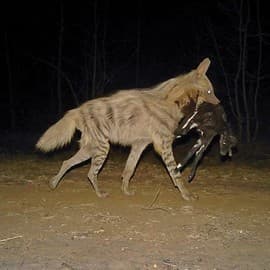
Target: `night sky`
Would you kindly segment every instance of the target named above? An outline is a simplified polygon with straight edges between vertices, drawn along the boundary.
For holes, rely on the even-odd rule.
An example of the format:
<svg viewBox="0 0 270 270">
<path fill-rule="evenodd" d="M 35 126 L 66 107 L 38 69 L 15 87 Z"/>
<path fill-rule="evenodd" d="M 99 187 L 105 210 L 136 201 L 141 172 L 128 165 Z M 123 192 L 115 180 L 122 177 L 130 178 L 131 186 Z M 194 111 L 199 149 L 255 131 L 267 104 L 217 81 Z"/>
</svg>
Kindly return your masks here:
<svg viewBox="0 0 270 270">
<path fill-rule="evenodd" d="M 208 73 L 217 93 L 230 116 L 230 109 L 224 74 L 220 60 L 221 59 L 231 88 L 235 87 L 234 83 L 237 72 L 239 56 L 239 10 L 241 1 L 172 1 L 159 3 L 155 1 L 103 1 L 44 1 L 12 3 L 2 9 L 6 16 L 2 35 L 1 66 L 4 81 L 2 90 L 1 101 L 2 129 L 7 130 L 43 130 L 56 120 L 67 110 L 88 99 L 109 94 L 117 90 L 139 87 L 147 87 L 194 68 L 204 57 L 209 57 L 212 62 Z M 245 69 L 247 76 L 245 84 L 248 89 L 254 89 L 256 85 L 259 44 L 256 5 L 256 1 L 249 1 L 250 5 L 249 14 L 246 3 L 243 8 L 243 22 L 249 18 Z M 261 76 L 258 100 L 261 124 L 269 126 L 269 121 L 263 115 L 268 112 L 269 97 L 268 92 L 269 74 L 267 66 L 269 58 L 268 50 L 269 44 L 269 26 L 267 10 L 261 3 L 259 19 L 262 30 L 262 60 L 260 66 Z M 62 25 L 61 68 L 63 75 L 61 81 L 61 110 L 59 111 L 57 92 L 57 68 L 59 52 L 59 34 Z M 95 92 L 91 90 L 93 83 L 93 63 L 95 63 Z M 252 90 L 248 90 L 249 101 L 252 105 Z M 70 90 L 70 84 L 75 92 L 76 102 Z M 238 83 L 239 89 L 244 85 L 240 78 Z M 268 132 L 269 128 L 264 128 L 262 132 Z"/>
</svg>

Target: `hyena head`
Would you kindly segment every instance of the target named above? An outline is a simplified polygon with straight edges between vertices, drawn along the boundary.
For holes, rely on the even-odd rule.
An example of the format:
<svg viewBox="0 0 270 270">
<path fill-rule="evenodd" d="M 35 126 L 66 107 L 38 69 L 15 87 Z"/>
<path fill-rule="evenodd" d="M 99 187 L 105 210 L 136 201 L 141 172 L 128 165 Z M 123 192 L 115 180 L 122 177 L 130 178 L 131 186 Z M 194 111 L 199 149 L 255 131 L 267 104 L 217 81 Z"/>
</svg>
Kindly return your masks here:
<svg viewBox="0 0 270 270">
<path fill-rule="evenodd" d="M 207 57 L 199 64 L 197 68 L 184 75 L 180 75 L 167 81 L 159 86 L 157 89 L 163 91 L 164 95 L 168 100 L 173 101 L 178 104 L 181 109 L 185 106 L 189 104 L 193 100 L 195 103 L 197 109 L 200 104 L 204 102 L 208 103 L 217 104 L 220 102 L 215 95 L 212 85 L 206 74 L 207 71 L 210 65 L 210 61 Z"/>
<path fill-rule="evenodd" d="M 202 104 L 200 103 L 206 102 L 214 104 L 218 104 L 220 102 L 216 96 L 215 95 L 214 90 L 212 84 L 208 78 L 206 74 L 211 62 L 208 58 L 205 58 L 198 66 L 195 70 L 191 71 L 190 75 L 192 76 L 192 88 L 196 90 L 198 94 L 197 105 Z"/>
</svg>

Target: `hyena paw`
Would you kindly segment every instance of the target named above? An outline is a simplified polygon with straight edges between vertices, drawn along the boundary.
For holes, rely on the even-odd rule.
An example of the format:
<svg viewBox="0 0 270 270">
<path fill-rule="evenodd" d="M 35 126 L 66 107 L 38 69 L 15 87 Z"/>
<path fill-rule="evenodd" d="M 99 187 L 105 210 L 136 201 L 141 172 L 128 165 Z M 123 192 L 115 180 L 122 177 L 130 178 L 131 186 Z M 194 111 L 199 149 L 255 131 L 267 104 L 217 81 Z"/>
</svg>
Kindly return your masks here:
<svg viewBox="0 0 270 270">
<path fill-rule="evenodd" d="M 104 198 L 108 197 L 109 193 L 107 192 L 101 191 L 97 191 L 96 193 L 99 198 Z"/>
<path fill-rule="evenodd" d="M 127 189 L 123 190 L 123 193 L 128 196 L 132 196 L 135 195 L 135 191 L 133 190 L 132 190 Z"/>
<path fill-rule="evenodd" d="M 136 193 L 135 192 L 134 190 L 130 190 L 128 187 L 128 185 L 123 184 L 121 188 L 123 193 L 128 196 L 132 196 Z"/>
<path fill-rule="evenodd" d="M 58 184 L 58 179 L 53 178 L 49 181 L 49 185 L 50 189 L 54 190 L 57 186 Z"/>
<path fill-rule="evenodd" d="M 186 194 L 184 194 L 182 195 L 184 200 L 189 201 L 194 201 L 199 199 L 198 195 L 190 193 Z"/>
</svg>

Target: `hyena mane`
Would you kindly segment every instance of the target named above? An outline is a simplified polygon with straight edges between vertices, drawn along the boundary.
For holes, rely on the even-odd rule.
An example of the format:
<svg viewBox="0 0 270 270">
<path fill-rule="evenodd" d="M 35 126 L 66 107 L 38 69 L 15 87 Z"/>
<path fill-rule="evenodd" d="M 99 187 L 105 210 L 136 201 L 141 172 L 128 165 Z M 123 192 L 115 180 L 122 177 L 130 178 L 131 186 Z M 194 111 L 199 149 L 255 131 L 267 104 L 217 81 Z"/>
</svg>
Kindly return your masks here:
<svg viewBox="0 0 270 270">
<path fill-rule="evenodd" d="M 207 79 L 206 72 L 210 63 L 209 59 L 204 59 L 196 69 L 186 74 L 175 77 L 153 87 L 148 89 L 144 89 L 122 90 L 108 97 L 104 97 L 91 100 L 84 103 L 80 106 L 66 113 L 62 119 L 48 129 L 39 140 L 36 145 L 37 148 L 45 152 L 59 148 L 70 142 L 75 131 L 77 128 L 81 133 L 80 148 L 78 152 L 68 160 L 64 161 L 57 175 L 52 178 L 50 182 L 50 186 L 53 190 L 57 186 L 64 174 L 73 166 L 91 158 L 91 165 L 88 176 L 98 196 L 102 197 L 106 195 L 105 193 L 100 191 L 97 182 L 97 175 L 105 160 L 109 151 L 110 143 L 117 143 L 126 146 L 131 146 L 131 151 L 122 175 L 123 180 L 122 185 L 122 189 L 125 194 L 131 193 L 128 189 L 129 181 L 133 174 L 137 163 L 142 153 L 146 146 L 152 143 L 156 151 L 162 158 L 172 179 L 174 184 L 181 191 L 183 198 L 187 200 L 194 199 L 194 196 L 186 189 L 178 171 L 176 169 L 176 163 L 173 156 L 172 145 L 174 138 L 174 132 L 183 116 L 183 107 L 192 101 L 199 104 L 201 100 L 208 101 L 213 103 L 218 101 L 214 94 L 211 82 Z"/>
</svg>

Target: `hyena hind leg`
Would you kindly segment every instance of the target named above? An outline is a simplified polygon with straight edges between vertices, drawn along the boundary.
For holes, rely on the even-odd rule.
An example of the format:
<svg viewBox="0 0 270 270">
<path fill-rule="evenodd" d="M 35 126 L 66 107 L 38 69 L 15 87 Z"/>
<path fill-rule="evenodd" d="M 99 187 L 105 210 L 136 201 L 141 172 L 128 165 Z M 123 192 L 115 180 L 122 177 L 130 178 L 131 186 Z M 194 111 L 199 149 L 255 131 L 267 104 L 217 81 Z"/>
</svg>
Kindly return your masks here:
<svg viewBox="0 0 270 270">
<path fill-rule="evenodd" d="M 144 142 L 140 142 L 132 145 L 131 150 L 126 163 L 125 168 L 122 174 L 122 190 L 124 194 L 129 195 L 134 195 L 135 192 L 133 191 L 129 191 L 128 185 L 129 187 L 129 182 L 134 172 L 139 159 L 143 151 L 149 143 Z"/>
<path fill-rule="evenodd" d="M 79 164 L 87 160 L 91 157 L 91 149 L 89 145 L 85 146 L 84 146 L 81 148 L 79 150 L 76 154 L 69 159 L 64 161 L 57 175 L 56 175 L 49 181 L 49 185 L 51 189 L 55 189 L 59 183 L 66 172 L 75 165 Z"/>
<path fill-rule="evenodd" d="M 105 161 L 109 151 L 110 147 L 110 146 L 109 142 L 105 141 L 101 143 L 96 147 L 92 157 L 90 171 L 89 169 L 88 177 L 91 182 L 98 197 L 105 197 L 109 194 L 108 193 L 101 191 L 98 186 L 98 181 L 97 177 L 100 170 Z"/>
</svg>

